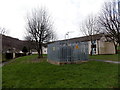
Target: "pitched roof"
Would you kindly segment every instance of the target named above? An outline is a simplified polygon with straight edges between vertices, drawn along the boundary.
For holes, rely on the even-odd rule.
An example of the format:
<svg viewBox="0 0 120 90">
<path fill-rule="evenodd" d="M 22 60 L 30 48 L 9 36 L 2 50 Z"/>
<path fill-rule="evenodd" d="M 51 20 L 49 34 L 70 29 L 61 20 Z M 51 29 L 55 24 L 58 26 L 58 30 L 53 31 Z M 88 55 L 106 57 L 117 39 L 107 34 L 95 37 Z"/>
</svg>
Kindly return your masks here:
<svg viewBox="0 0 120 90">
<path fill-rule="evenodd" d="M 73 41 L 77 41 L 81 42 L 90 41 L 91 40 L 91 36 L 83 36 L 85 37 L 80 37 L 68 39 L 66 40 Z M 92 35 L 92 40 L 98 40 L 104 35 L 102 34 L 95 34 L 97 35 Z"/>
<path fill-rule="evenodd" d="M 82 42 L 91 41 L 91 37 L 89 36 L 84 36 L 82 37 L 73 38 L 62 40 L 60 40 L 52 42 L 48 42 L 48 44 L 56 42 L 63 42 L 61 41 L 65 42 L 63 41 L 76 42 Z M 92 40 L 98 40 L 104 35 L 102 34 L 94 34 L 96 35 L 92 35 Z"/>
</svg>

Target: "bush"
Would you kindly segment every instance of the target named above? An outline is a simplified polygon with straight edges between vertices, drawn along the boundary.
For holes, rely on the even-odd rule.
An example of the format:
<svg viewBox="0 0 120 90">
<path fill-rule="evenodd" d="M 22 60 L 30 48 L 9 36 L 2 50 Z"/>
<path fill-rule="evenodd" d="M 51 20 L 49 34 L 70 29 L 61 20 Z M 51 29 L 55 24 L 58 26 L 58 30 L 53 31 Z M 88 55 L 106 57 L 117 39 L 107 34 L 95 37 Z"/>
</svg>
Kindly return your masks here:
<svg viewBox="0 0 120 90">
<path fill-rule="evenodd" d="M 22 53 L 15 53 L 15 57 L 17 57 L 15 58 L 23 56 Z"/>
<path fill-rule="evenodd" d="M 27 53 L 28 52 L 27 47 L 24 46 L 22 50 L 22 52 Z"/>
<path fill-rule="evenodd" d="M 8 59 L 13 59 L 13 53 L 5 53 L 5 58 Z"/>
<path fill-rule="evenodd" d="M 7 60 L 13 59 L 13 53 L 3 53 L 2 56 L 2 62 L 9 61 Z M 22 56 L 26 56 L 26 53 L 15 53 L 15 58 L 22 57 Z M 31 54 L 30 52 L 29 55 Z"/>
<path fill-rule="evenodd" d="M 18 58 L 16 57 L 26 56 L 26 53 L 15 53 L 15 57 Z"/>
</svg>

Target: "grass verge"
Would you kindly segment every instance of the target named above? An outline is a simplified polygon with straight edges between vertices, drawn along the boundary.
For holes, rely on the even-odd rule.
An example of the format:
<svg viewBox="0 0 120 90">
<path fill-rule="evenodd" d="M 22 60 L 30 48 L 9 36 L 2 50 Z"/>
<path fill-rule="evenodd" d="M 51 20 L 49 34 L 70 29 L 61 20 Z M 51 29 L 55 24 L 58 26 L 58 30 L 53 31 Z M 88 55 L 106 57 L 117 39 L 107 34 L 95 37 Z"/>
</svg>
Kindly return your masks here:
<svg viewBox="0 0 120 90">
<path fill-rule="evenodd" d="M 46 58 L 37 61 L 41 61 L 39 62 L 32 62 L 32 60 L 36 60 L 37 55 L 30 55 L 32 56 L 27 56 L 21 57 L 16 59 L 16 62 L 5 65 L 2 69 L 3 70 L 2 75 L 3 73 L 2 78 L 3 78 L 2 83 L 3 88 L 108 88 L 119 87 L 120 84 L 118 84 L 118 64 L 112 64 L 103 62 L 91 61 L 85 63 L 79 64 L 69 64 L 60 66 L 56 65 L 53 65 L 46 62 Z M 119 75 L 120 77 L 120 74 Z"/>
<path fill-rule="evenodd" d="M 114 55 L 95 55 L 89 56 L 89 59 L 94 59 L 101 60 L 105 60 L 116 61 L 120 61 L 120 59 L 117 57 L 120 55 L 116 54 L 112 54 Z"/>
</svg>

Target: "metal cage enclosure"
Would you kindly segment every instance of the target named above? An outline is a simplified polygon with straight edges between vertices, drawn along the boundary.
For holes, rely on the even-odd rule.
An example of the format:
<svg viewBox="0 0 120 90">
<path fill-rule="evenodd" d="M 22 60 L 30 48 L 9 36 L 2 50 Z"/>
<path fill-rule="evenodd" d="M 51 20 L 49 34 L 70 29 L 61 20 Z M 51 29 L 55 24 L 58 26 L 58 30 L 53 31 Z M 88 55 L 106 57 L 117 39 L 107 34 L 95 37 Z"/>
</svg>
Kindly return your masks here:
<svg viewBox="0 0 120 90">
<path fill-rule="evenodd" d="M 67 63 L 73 63 L 83 61 L 87 61 L 88 59 L 88 42 L 75 42 L 63 41 L 59 41 L 57 42 L 53 42 L 55 43 L 48 44 L 48 62 L 50 62 L 54 64 Z"/>
</svg>

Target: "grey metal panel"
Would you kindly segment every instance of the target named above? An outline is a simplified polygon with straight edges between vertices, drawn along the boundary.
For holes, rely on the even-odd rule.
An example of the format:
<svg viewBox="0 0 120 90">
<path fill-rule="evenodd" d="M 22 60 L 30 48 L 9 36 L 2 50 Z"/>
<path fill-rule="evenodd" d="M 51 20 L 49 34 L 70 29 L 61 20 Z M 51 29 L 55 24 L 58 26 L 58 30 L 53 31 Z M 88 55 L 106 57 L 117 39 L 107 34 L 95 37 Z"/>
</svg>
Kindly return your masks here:
<svg viewBox="0 0 120 90">
<path fill-rule="evenodd" d="M 86 42 L 78 42 L 76 43 L 75 41 L 75 43 L 67 41 L 63 41 L 63 43 L 61 40 L 60 42 L 56 42 L 48 45 L 48 60 L 52 60 L 62 62 L 69 62 L 81 60 L 83 61 L 84 60 L 88 60 L 88 43 Z"/>
</svg>

